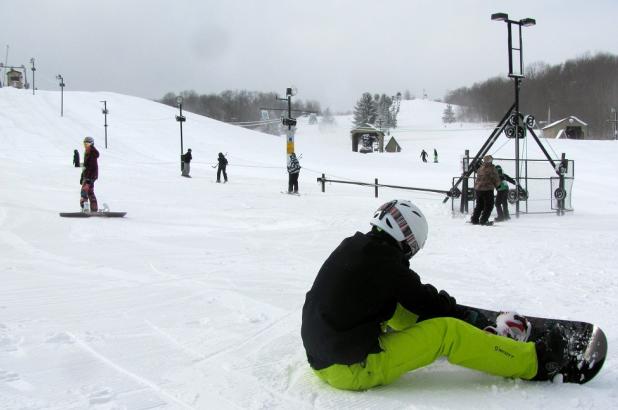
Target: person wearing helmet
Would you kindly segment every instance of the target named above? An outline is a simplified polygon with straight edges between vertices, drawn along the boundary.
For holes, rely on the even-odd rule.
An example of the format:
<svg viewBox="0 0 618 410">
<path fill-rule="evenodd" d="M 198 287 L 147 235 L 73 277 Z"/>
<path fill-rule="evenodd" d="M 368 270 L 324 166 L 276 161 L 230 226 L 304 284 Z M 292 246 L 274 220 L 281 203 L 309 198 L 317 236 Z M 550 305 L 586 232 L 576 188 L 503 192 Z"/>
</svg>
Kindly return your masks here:
<svg viewBox="0 0 618 410">
<path fill-rule="evenodd" d="M 192 152 L 191 148 L 189 148 L 186 153 L 182 155 L 182 160 L 183 164 L 181 176 L 191 178 L 190 173 L 190 163 L 192 159 Z"/>
<path fill-rule="evenodd" d="M 301 168 L 299 161 L 295 153 L 293 152 L 288 156 L 288 161 L 287 168 L 289 176 L 288 183 L 288 193 L 292 193 L 297 194 L 298 192 L 298 181 L 299 175 Z"/>
<path fill-rule="evenodd" d="M 477 170 L 474 188 L 476 197 L 476 204 L 470 222 L 473 224 L 490 225 L 494 223 L 488 220 L 494 207 L 494 188 L 497 188 L 501 182 L 497 171 L 493 164 L 493 157 L 490 155 L 485 155 L 479 169 Z"/>
<path fill-rule="evenodd" d="M 302 313 L 301 335 L 309 364 L 318 377 L 334 387 L 347 390 L 362 390 L 391 383 L 407 372 L 428 365 L 441 356 L 446 356 L 451 363 L 497 375 L 527 379 L 546 376 L 537 374 L 537 355 L 534 343 L 525 343 L 483 331 L 461 320 L 466 313 L 447 292 L 421 282 L 419 275 L 409 268 L 409 261 L 425 244 L 428 234 L 428 223 L 422 211 L 409 200 L 393 200 L 379 207 L 371 221 L 371 232 L 357 233 L 345 239 L 325 261 L 306 297 Z"/>
<path fill-rule="evenodd" d="M 83 169 L 80 179 L 81 190 L 80 195 L 80 207 L 82 210 L 86 210 L 86 204 L 89 203 L 89 210 L 95 213 L 98 209 L 97 199 L 94 192 L 94 184 L 98 177 L 98 161 L 99 153 L 94 144 L 94 140 L 91 136 L 86 136 L 83 141 L 85 150 L 84 154 Z"/>
<path fill-rule="evenodd" d="M 496 205 L 497 216 L 494 221 L 498 222 L 510 219 L 510 216 L 508 206 L 508 187 L 507 182 L 516 185 L 516 181 L 510 176 L 503 172 L 501 165 L 496 165 L 495 167 L 498 173 L 500 180 L 500 184 L 496 189 L 497 192 L 495 201 Z"/>
</svg>

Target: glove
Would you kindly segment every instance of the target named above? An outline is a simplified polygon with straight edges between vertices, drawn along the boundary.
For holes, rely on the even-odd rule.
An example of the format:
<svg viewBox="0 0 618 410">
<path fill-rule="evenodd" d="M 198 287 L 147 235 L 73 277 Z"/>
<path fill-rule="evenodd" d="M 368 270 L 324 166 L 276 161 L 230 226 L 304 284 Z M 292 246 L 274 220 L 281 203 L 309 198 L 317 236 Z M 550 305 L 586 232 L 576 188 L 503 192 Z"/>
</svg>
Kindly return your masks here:
<svg viewBox="0 0 618 410">
<path fill-rule="evenodd" d="M 446 291 L 442 290 L 438 293 L 439 296 L 444 302 L 446 308 L 445 311 L 450 312 L 455 312 L 456 306 L 456 302 L 455 298 L 449 295 Z"/>
</svg>

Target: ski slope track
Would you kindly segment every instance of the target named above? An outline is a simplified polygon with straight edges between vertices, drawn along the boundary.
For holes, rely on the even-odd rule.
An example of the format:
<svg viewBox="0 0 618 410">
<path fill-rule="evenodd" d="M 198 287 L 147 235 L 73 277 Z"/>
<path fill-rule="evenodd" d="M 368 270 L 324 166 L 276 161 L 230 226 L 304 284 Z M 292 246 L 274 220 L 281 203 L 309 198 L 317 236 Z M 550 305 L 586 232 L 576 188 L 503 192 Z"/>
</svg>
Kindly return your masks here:
<svg viewBox="0 0 618 410">
<path fill-rule="evenodd" d="M 549 141 L 551 152 L 575 160 L 574 210 L 561 218 L 553 214 L 523 215 L 492 229 L 465 224 L 466 216 L 454 215 L 440 194 L 382 188 L 376 200 L 371 187 L 327 183 L 325 194 L 315 179 L 322 174 L 339 179 L 448 190 L 453 177 L 459 176 L 463 151 L 477 152 L 496 124 L 441 124 L 445 104 L 423 100 L 403 101 L 394 135 L 403 152 L 364 154 L 351 152 L 349 116 L 339 116 L 335 127 L 325 129 L 301 117 L 296 135 L 296 153 L 301 155 L 300 197 L 286 195 L 285 137 L 262 134 L 189 113 L 183 127 L 184 149 L 193 148 L 192 179 L 180 177 L 180 142 L 177 109 L 144 99 L 107 92 L 64 92 L 64 117 L 60 117 L 60 92 L 1 89 L 0 99 L 0 409 L 308 409 L 313 408 L 438 409 L 515 408 L 538 409 L 618 409 L 618 361 L 613 347 L 618 345 L 618 215 L 618 144 L 613 141 Z M 369 218 L 380 203 L 397 197 L 411 199 L 425 211 L 431 228 L 426 246 L 411 263 L 425 281 L 454 295 L 459 303 L 524 314 L 594 322 L 606 332 L 610 350 L 603 371 L 587 385 L 537 383 L 499 378 L 453 366 L 442 360 L 405 376 L 391 385 L 360 393 L 336 391 L 316 378 L 307 364 L 299 333 L 303 300 L 323 261 L 344 237 L 369 229 Z M 71 165 L 73 149 L 83 150 L 81 140 L 91 134 L 100 152 L 100 177 L 94 188 L 100 203 L 108 203 L 112 211 L 127 211 L 126 218 L 61 219 L 57 213 L 78 211 L 80 170 Z M 229 184 L 215 184 L 217 153 L 227 151 Z M 490 154 L 513 157 L 513 144 L 501 137 Z M 106 150 L 100 100 L 108 100 L 108 146 Z M 423 148 L 431 155 L 436 148 L 440 163 L 423 163 L 419 156 Z M 542 158 L 540 151 L 528 143 L 528 157 Z"/>
</svg>

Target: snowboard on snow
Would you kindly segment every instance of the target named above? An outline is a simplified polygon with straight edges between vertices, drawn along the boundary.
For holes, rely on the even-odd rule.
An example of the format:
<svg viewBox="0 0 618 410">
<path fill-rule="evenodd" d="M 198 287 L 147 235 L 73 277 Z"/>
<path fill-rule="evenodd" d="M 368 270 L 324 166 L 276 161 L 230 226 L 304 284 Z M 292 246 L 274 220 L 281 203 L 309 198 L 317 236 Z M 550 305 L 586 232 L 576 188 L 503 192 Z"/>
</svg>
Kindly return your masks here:
<svg viewBox="0 0 618 410">
<path fill-rule="evenodd" d="M 594 378 L 601 369 L 606 358 L 608 345 L 605 334 L 598 326 L 586 322 L 537 317 L 524 316 L 531 323 L 531 332 L 527 342 L 537 342 L 546 337 L 550 330 L 558 327 L 563 337 L 567 342 L 566 357 L 566 364 L 559 369 L 556 375 L 561 374 L 562 382 L 583 384 Z M 465 321 L 481 329 L 496 324 L 496 318 L 501 312 L 494 311 L 468 306 L 458 305 L 467 312 Z"/>
<path fill-rule="evenodd" d="M 127 212 L 120 212 L 100 211 L 95 212 L 62 212 L 58 214 L 62 217 L 79 218 L 102 217 L 112 218 L 115 217 L 124 217 Z"/>
</svg>

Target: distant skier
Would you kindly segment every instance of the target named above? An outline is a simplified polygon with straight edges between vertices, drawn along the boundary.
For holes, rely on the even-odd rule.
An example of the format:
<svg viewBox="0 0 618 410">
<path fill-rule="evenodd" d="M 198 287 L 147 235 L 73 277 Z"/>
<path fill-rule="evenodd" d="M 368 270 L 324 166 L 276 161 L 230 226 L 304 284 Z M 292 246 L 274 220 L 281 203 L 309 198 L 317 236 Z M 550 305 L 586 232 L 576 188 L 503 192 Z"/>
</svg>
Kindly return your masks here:
<svg viewBox="0 0 618 410">
<path fill-rule="evenodd" d="M 434 161 L 432 162 L 437 163 L 438 163 L 438 153 L 436 149 L 434 147 Z"/>
<path fill-rule="evenodd" d="M 510 219 L 510 216 L 508 206 L 508 187 L 507 182 L 516 185 L 516 181 L 511 177 L 503 172 L 501 165 L 496 165 L 495 167 L 501 180 L 500 185 L 496 188 L 497 192 L 496 199 L 496 206 L 497 216 L 494 221 L 498 222 Z"/>
<path fill-rule="evenodd" d="M 287 168 L 289 176 L 288 185 L 288 193 L 298 193 L 298 182 L 299 174 L 301 167 L 295 153 L 292 152 L 289 157 Z"/>
<path fill-rule="evenodd" d="M 98 177 L 98 161 L 99 153 L 94 144 L 94 140 L 91 136 L 86 136 L 83 141 L 85 149 L 84 155 L 83 170 L 80 179 L 81 190 L 80 195 L 80 208 L 87 212 L 86 203 L 89 202 L 89 210 L 95 213 L 98 209 L 97 199 L 94 192 L 94 184 Z"/>
<path fill-rule="evenodd" d="M 494 206 L 494 189 L 500 185 L 500 178 L 496 169 L 492 163 L 493 159 L 492 155 L 484 155 L 482 164 L 476 174 L 476 178 L 474 187 L 476 198 L 476 204 L 470 222 L 473 224 L 490 225 L 494 223 L 488 221 Z"/>
<path fill-rule="evenodd" d="M 182 155 L 183 167 L 181 176 L 188 177 L 190 178 L 190 163 L 192 159 L 192 150 L 189 148 L 186 153 Z"/>
<path fill-rule="evenodd" d="M 80 157 L 79 153 L 77 149 L 75 149 L 74 152 L 73 159 L 73 163 L 75 167 L 79 168 L 81 164 L 80 163 Z"/>
<path fill-rule="evenodd" d="M 422 160 L 422 161 L 426 163 L 427 161 L 428 153 L 423 149 L 420 156 Z"/>
<path fill-rule="evenodd" d="M 224 179 L 224 183 L 228 183 L 228 177 L 226 172 L 226 168 L 228 164 L 228 162 L 224 155 L 220 152 L 218 155 L 218 160 L 217 158 L 218 163 L 217 176 L 217 183 L 220 183 L 220 179 L 221 173 L 223 173 Z"/>
<path fill-rule="evenodd" d="M 394 200 L 384 204 L 373 214 L 371 231 L 367 233 L 356 232 L 353 236 L 344 239 L 325 261 L 306 297 L 302 312 L 301 335 L 309 363 L 315 375 L 335 388 L 358 391 L 392 383 L 407 372 L 427 366 L 443 355 L 451 363 L 495 375 L 532 380 L 548 380 L 551 364 L 562 361 L 566 343 L 561 334 L 550 336 L 536 343 L 511 339 L 502 335 L 517 335 L 528 332 L 530 322 L 521 316 L 512 315 L 510 321 L 484 331 L 460 319 L 466 318 L 467 310 L 457 305 L 455 299 L 443 290 L 439 291 L 432 285 L 422 283 L 419 275 L 410 269 L 410 260 L 425 244 L 428 234 L 428 223 L 420 209 L 408 200 Z"/>
</svg>

